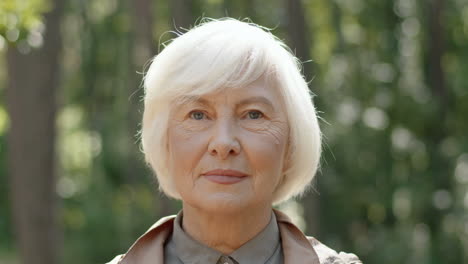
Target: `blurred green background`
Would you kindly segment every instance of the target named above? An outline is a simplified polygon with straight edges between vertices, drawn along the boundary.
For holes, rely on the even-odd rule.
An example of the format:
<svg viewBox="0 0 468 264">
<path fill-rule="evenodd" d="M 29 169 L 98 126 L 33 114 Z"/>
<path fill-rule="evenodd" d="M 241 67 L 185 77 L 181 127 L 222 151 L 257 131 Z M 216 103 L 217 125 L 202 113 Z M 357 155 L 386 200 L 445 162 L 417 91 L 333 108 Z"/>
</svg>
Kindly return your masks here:
<svg viewBox="0 0 468 264">
<path fill-rule="evenodd" d="M 306 196 L 281 206 L 303 230 L 334 249 L 355 253 L 366 263 L 394 264 L 401 263 L 453 264 L 468 263 L 468 0 L 262 0 L 93 0 L 0 0 L 0 264 L 39 263 L 103 263 L 122 253 L 159 217 L 179 212 L 181 204 L 162 195 L 139 149 L 138 133 L 142 111 L 142 75 L 148 62 L 162 47 L 162 43 L 176 36 L 173 31 L 188 28 L 200 17 L 218 17 L 250 18 L 254 22 L 272 29 L 273 33 L 285 41 L 304 63 L 304 73 L 313 92 L 324 136 L 322 167 L 312 190 Z"/>
</svg>

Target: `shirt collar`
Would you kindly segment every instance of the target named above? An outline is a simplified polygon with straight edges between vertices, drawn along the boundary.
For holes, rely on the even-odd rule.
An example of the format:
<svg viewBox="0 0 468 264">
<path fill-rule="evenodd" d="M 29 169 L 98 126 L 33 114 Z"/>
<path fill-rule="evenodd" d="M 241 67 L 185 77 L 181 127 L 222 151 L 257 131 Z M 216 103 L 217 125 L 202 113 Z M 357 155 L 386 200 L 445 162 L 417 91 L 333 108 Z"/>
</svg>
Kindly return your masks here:
<svg viewBox="0 0 468 264">
<path fill-rule="evenodd" d="M 256 263 L 265 263 L 273 254 L 278 246 L 280 246 L 280 236 L 275 214 L 272 212 L 269 224 L 257 235 L 239 248 L 230 255 L 233 259 L 240 263 L 251 263 L 254 259 Z M 181 210 L 174 221 L 172 239 L 174 243 L 177 256 L 185 263 L 189 264 L 208 263 L 217 263 L 218 259 L 223 256 L 223 254 L 214 249 L 210 248 L 195 240 L 186 233 L 184 231 L 181 226 L 183 216 Z"/>
<path fill-rule="evenodd" d="M 280 246 L 280 236 L 276 218 L 274 213 L 272 213 L 270 221 L 266 227 L 257 235 L 252 239 L 243 245 L 231 254 L 231 257 L 235 259 L 238 263 L 251 263 L 253 259 L 255 263 L 266 263 L 268 259 L 272 256 L 278 246 Z"/>
</svg>

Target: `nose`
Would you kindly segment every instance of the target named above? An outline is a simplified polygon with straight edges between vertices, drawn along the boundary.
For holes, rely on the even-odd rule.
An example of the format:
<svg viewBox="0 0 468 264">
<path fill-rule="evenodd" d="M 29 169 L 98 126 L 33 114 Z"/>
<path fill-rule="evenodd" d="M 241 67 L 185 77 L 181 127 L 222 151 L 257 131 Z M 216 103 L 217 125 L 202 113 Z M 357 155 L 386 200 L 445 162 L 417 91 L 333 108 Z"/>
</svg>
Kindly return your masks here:
<svg viewBox="0 0 468 264">
<path fill-rule="evenodd" d="M 213 130 L 213 134 L 211 138 L 210 142 L 208 146 L 208 150 L 209 154 L 213 156 L 217 156 L 221 159 L 227 159 L 231 155 L 235 156 L 240 153 L 241 147 L 236 134 L 237 129 L 235 125 L 232 121 L 226 120 L 217 120 L 217 123 Z"/>
</svg>

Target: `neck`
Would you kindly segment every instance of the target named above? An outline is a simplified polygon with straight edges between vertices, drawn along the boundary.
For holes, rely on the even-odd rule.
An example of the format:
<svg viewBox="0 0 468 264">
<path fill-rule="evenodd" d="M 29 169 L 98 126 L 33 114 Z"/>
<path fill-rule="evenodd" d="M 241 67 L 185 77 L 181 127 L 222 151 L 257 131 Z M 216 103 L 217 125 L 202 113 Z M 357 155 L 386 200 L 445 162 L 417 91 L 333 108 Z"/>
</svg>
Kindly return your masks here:
<svg viewBox="0 0 468 264">
<path fill-rule="evenodd" d="M 209 247 L 227 255 L 230 254 L 261 232 L 268 224 L 270 220 L 272 212 L 271 206 L 262 207 L 261 209 L 257 208 L 253 210 L 243 210 L 233 213 L 228 213 L 204 211 L 184 203 L 183 208 L 183 219 L 182 227 L 191 237 Z"/>
</svg>

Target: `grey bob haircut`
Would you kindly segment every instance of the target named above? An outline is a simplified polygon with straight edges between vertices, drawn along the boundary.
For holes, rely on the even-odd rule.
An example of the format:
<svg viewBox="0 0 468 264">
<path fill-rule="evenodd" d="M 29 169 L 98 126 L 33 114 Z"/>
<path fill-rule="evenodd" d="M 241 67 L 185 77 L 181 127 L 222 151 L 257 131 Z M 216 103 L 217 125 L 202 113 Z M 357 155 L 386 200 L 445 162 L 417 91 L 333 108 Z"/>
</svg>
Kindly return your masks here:
<svg viewBox="0 0 468 264">
<path fill-rule="evenodd" d="M 153 58 L 144 78 L 144 109 L 141 133 L 141 145 L 146 161 L 155 173 L 161 190 L 170 197 L 181 199 L 167 168 L 167 130 L 170 104 L 185 96 L 200 96 L 212 92 L 239 87 L 243 87 L 264 76 L 279 90 L 285 105 L 290 132 L 286 161 L 289 165 L 275 190 L 273 204 L 277 204 L 303 193 L 310 185 L 318 169 L 321 152 L 321 135 L 316 112 L 307 83 L 301 72 L 302 65 L 285 44 L 267 29 L 255 24 L 230 18 L 221 19 L 202 19 L 200 23 L 185 33 L 172 40 L 158 55 Z"/>
</svg>

